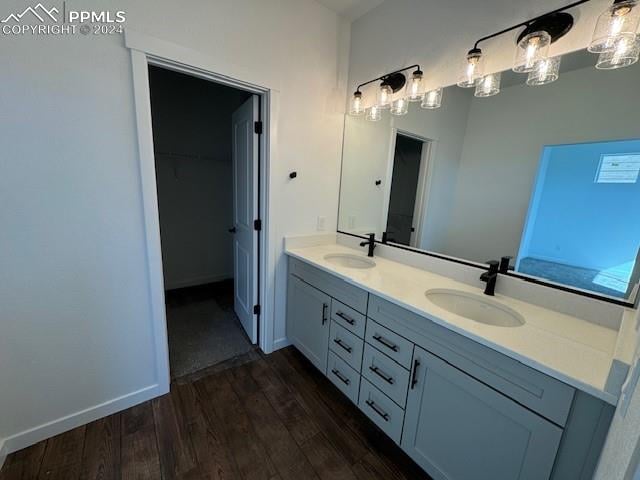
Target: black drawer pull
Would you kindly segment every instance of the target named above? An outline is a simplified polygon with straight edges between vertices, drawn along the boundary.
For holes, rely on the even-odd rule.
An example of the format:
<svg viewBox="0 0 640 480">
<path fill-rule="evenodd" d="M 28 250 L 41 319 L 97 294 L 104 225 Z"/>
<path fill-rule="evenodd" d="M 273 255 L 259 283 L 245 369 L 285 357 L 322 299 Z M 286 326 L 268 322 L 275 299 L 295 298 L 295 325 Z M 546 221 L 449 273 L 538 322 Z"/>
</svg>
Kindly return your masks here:
<svg viewBox="0 0 640 480">
<path fill-rule="evenodd" d="M 327 311 L 329 307 L 328 304 L 324 303 L 323 302 L 322 319 L 322 325 L 324 325 L 326 323 L 327 319 Z"/>
<path fill-rule="evenodd" d="M 372 409 L 381 417 L 386 421 L 388 422 L 389 420 L 389 415 L 383 411 L 371 400 L 366 400 L 366 404 Z"/>
<path fill-rule="evenodd" d="M 350 384 L 350 380 L 342 375 L 337 369 L 332 369 L 332 373 L 340 380 L 346 385 L 348 385 Z"/>
<path fill-rule="evenodd" d="M 414 388 L 418 382 L 418 376 L 417 371 L 418 373 L 418 368 L 420 365 L 420 361 L 417 359 L 414 360 L 413 373 L 411 383 L 411 389 L 415 389 Z"/>
<path fill-rule="evenodd" d="M 355 320 L 340 311 L 336 312 L 336 315 L 344 320 L 349 324 L 353 326 L 354 324 L 355 326 Z"/>
<path fill-rule="evenodd" d="M 383 337 L 379 335 L 375 335 L 374 334 L 373 339 L 395 352 L 398 352 L 399 350 L 397 346 L 388 340 Z"/>
<path fill-rule="evenodd" d="M 352 347 L 349 346 L 344 343 L 343 342 L 341 339 L 335 338 L 333 341 L 339 346 L 347 352 L 350 353 L 352 353 Z"/>
<path fill-rule="evenodd" d="M 387 375 L 382 372 L 378 367 L 374 366 L 370 366 L 369 369 L 385 381 L 390 384 L 394 383 L 393 377 Z"/>
</svg>

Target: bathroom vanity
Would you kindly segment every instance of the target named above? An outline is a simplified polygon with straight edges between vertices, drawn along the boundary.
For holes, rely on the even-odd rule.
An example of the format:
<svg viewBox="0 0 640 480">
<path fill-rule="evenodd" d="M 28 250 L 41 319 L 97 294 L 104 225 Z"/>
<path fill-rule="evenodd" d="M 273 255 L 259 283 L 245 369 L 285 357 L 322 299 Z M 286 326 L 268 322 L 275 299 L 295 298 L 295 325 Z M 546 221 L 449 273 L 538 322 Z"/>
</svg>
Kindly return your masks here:
<svg viewBox="0 0 640 480">
<path fill-rule="evenodd" d="M 287 328 L 288 339 L 387 435 L 435 479 L 505 479 L 591 479 L 618 399 L 606 386 L 612 360 L 610 353 L 617 340 L 617 331 L 499 295 L 494 299 L 483 297 L 481 289 L 438 275 L 379 257 L 370 260 L 363 252 L 335 244 L 289 249 Z"/>
</svg>

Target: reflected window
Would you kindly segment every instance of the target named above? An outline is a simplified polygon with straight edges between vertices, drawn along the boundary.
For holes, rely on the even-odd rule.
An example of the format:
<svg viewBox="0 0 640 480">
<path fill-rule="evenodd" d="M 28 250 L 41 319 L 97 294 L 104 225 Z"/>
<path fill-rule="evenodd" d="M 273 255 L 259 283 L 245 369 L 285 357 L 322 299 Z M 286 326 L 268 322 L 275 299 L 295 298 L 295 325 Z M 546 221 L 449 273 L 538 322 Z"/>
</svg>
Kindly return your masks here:
<svg viewBox="0 0 640 480">
<path fill-rule="evenodd" d="M 625 140 L 544 147 L 516 265 L 516 271 L 563 284 L 616 297 L 627 298 L 640 275 L 638 267 L 639 255 L 640 223 L 633 219 L 640 201 L 640 182 L 637 175 L 640 170 L 640 140 Z"/>
</svg>

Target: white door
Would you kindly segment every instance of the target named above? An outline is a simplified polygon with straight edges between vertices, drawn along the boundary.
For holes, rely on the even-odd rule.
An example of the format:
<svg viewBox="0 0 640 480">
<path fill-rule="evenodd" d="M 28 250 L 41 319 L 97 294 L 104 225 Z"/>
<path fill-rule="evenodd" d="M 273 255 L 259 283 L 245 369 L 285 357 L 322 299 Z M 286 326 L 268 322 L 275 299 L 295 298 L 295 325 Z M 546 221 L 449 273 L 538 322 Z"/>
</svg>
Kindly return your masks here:
<svg viewBox="0 0 640 480">
<path fill-rule="evenodd" d="M 250 97 L 232 116 L 233 170 L 233 214 L 235 231 L 233 243 L 234 267 L 234 309 L 252 343 L 257 343 L 257 314 L 254 314 L 254 307 L 257 303 L 258 293 L 258 261 L 257 257 L 258 233 L 254 228 L 254 220 L 258 219 L 258 162 L 259 140 L 254 128 L 255 122 L 259 120 L 258 96 Z"/>
</svg>

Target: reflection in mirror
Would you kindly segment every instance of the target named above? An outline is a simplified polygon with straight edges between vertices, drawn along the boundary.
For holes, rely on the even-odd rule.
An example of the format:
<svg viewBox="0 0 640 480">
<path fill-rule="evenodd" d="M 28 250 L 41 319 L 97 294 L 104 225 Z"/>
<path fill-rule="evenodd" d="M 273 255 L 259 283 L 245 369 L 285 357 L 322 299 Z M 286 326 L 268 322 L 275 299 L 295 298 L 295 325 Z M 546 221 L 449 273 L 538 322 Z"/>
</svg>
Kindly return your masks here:
<svg viewBox="0 0 640 480">
<path fill-rule="evenodd" d="M 474 97 L 474 89 L 445 87 L 440 109 L 420 108 L 420 103 L 411 103 L 407 115 L 393 116 L 383 110 L 381 121 L 371 122 L 362 117 L 346 116 L 339 221 L 338 230 L 362 236 L 374 231 L 379 241 L 384 234 L 389 242 L 478 263 L 511 255 L 514 272 L 608 296 L 630 300 L 635 294 L 639 277 L 640 222 L 636 219 L 640 197 L 640 132 L 636 118 L 640 109 L 640 64 L 620 70 L 603 71 L 593 68 L 593 56 L 583 51 L 563 57 L 558 80 L 542 86 L 526 85 L 527 75 L 503 71 L 500 94 L 485 98 Z"/>
</svg>

